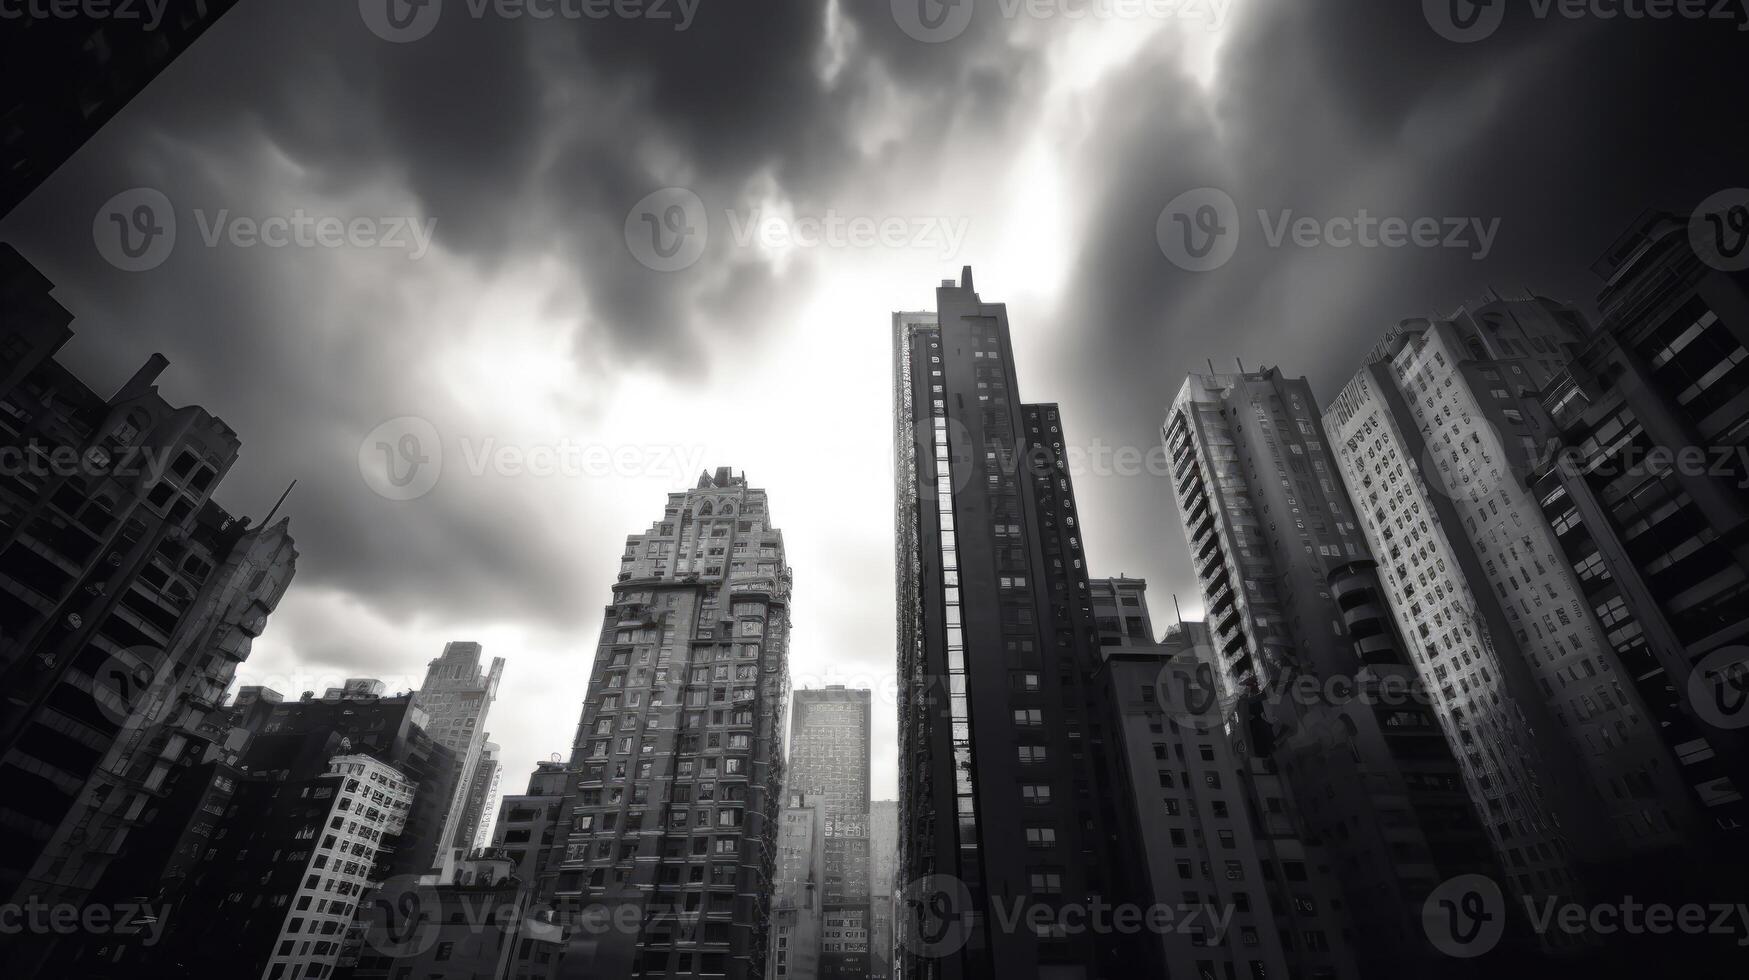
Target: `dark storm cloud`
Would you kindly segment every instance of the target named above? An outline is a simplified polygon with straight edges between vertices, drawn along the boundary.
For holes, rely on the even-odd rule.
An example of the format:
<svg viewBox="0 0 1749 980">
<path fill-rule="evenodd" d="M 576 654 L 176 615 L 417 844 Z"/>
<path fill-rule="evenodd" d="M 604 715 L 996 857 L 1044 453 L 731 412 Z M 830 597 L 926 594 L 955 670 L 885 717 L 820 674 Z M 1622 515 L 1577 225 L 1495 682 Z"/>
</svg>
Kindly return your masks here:
<svg viewBox="0 0 1749 980">
<path fill-rule="evenodd" d="M 402 369 L 423 349 L 452 339 L 421 323 L 393 258 L 180 247 L 160 269 L 127 275 L 96 261 L 87 220 L 111 193 L 141 184 L 163 191 L 179 209 L 184 243 L 196 237 L 192 209 L 263 215 L 321 196 L 437 219 L 437 246 L 487 276 L 523 262 L 557 256 L 576 275 L 575 291 L 550 297 L 548 306 L 575 321 L 579 384 L 631 363 L 658 362 L 669 372 L 708 372 L 696 340 L 714 335 L 752 336 L 811 277 L 807 264 L 793 264 L 783 277 L 718 234 L 697 268 L 666 276 L 638 265 L 622 238 L 626 213 L 645 193 L 670 182 L 694 187 L 713 210 L 744 206 L 751 181 L 767 178 L 800 209 L 824 209 L 856 171 L 854 129 L 871 61 L 854 53 L 827 87 L 817 78 L 826 8 L 817 3 L 704 4 L 688 32 L 658 21 L 474 18 L 454 0 L 434 31 L 413 43 L 393 44 L 367 30 L 356 2 L 240 4 L 8 221 L 5 231 L 53 278 L 77 317 L 74 362 L 115 382 L 154 349 L 172 354 L 164 390 L 175 401 L 207 405 L 245 436 L 244 460 L 221 491 L 230 506 L 258 514 L 293 477 L 305 583 L 335 585 L 402 617 L 435 605 L 566 620 L 593 606 L 575 603 L 575 555 L 568 542 L 491 496 L 492 486 L 467 486 L 406 504 L 381 500 L 363 490 L 353 458 L 361 435 L 378 420 L 402 414 L 434 418 L 444 430 L 443 406 L 425 381 Z M 250 169 L 279 162 L 296 175 L 295 187 L 267 183 Z M 412 198 L 383 199 L 384 186 Z"/>
<path fill-rule="evenodd" d="M 1453 45 L 1430 30 L 1416 4 L 1260 4 L 1228 42 L 1207 108 L 1167 55 L 1146 55 L 1109 83 L 1097 148 L 1104 176 L 1062 309 L 1075 311 L 1077 327 L 1050 366 L 1073 441 L 1152 447 L 1167 407 L 1187 372 L 1271 364 L 1310 378 L 1321 400 L 1331 398 L 1390 324 L 1405 317 L 1447 312 L 1491 286 L 1510 292 L 1527 289 L 1586 305 L 1596 289 L 1586 267 L 1643 207 L 1689 207 L 1714 191 L 1743 183 L 1743 135 L 1733 110 L 1749 91 L 1739 67 L 1748 43 L 1731 23 L 1513 22 L 1487 42 Z M 1168 486 L 1162 478 L 1080 479 L 1097 567 L 1147 575 L 1190 596 L 1195 592 Z M 1374 215 L 1499 218 L 1498 239 L 1484 261 L 1447 249 L 1302 250 L 1267 247 L 1255 212 L 1352 217 L 1361 206 Z M 1155 218 L 1175 194 L 1206 185 L 1226 190 L 1238 204 L 1242 237 L 1232 261 L 1212 272 L 1186 273 L 1167 261 L 1155 244 Z M 1143 90 L 1158 92 L 1143 111 L 1121 108 Z M 1156 588 L 1157 610 L 1171 606 Z"/>
</svg>

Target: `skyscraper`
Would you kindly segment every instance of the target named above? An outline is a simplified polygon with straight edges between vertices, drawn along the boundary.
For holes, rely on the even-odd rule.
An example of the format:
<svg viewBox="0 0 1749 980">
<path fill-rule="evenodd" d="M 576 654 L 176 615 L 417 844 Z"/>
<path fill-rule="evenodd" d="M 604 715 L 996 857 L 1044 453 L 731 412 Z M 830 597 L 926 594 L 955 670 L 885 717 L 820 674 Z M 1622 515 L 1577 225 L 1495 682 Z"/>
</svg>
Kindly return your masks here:
<svg viewBox="0 0 1749 980">
<path fill-rule="evenodd" d="M 826 874 L 826 811 L 822 797 L 786 792 L 787 804 L 782 812 L 777 851 L 777 864 L 772 912 L 772 933 L 767 980 L 815 980 L 819 977 L 824 919 L 823 897 Z"/>
<path fill-rule="evenodd" d="M 71 957 L 55 964 L 53 975 L 69 977 L 181 977 L 192 973 L 268 975 L 270 960 L 281 964 L 281 976 L 309 976 L 319 964 L 323 975 L 341 959 L 349 928 L 375 889 L 392 880 L 397 897 L 434 864 L 454 783 L 455 755 L 424 732 L 425 716 L 408 694 L 384 696 L 382 681 L 360 678 L 289 703 L 267 688 L 243 688 L 223 716 L 229 732 L 203 764 L 189 767 L 190 799 L 173 807 L 167 800 L 147 840 L 176 841 L 177 847 L 153 846 L 163 869 L 162 880 L 109 883 L 98 898 L 112 903 L 148 893 L 165 906 L 162 942 L 122 936 L 109 949 L 97 944 L 69 944 Z"/>
<path fill-rule="evenodd" d="M 456 846 L 465 853 L 486 846 L 492 835 L 492 821 L 499 784 L 501 769 L 498 744 L 488 741 L 483 744 L 480 759 L 468 788 L 463 820 L 456 837 Z"/>
<path fill-rule="evenodd" d="M 473 835 L 469 827 L 469 795 L 487 743 L 486 721 L 505 666 L 504 658 L 494 658 L 488 671 L 481 671 L 481 645 L 473 641 L 447 642 L 441 656 L 429 662 L 426 677 L 415 697 L 415 704 L 427 714 L 427 731 L 455 754 L 458 761 L 455 796 L 446 815 L 443 849 L 435 866 L 447 878 L 455 862 L 473 846 Z"/>
<path fill-rule="evenodd" d="M 504 796 L 498 807 L 498 814 L 491 832 L 491 846 L 504 854 L 515 863 L 518 877 L 534 882 L 542 869 L 557 863 L 564 848 L 564 834 L 560 831 L 559 822 L 567 778 L 564 763 L 555 752 L 553 760 L 539 762 L 523 794 Z"/>
<path fill-rule="evenodd" d="M 1614 875 L 1600 869 L 1629 855 L 1661 852 L 1700 838 L 1699 813 L 1680 777 L 1676 758 L 1606 632 L 1523 477 L 1540 459 L 1547 436 L 1519 399 L 1547 385 L 1566 364 L 1566 351 L 1586 334 L 1576 310 L 1544 299 L 1489 299 L 1445 318 L 1402 322 L 1332 405 L 1325 423 L 1344 479 L 1356 497 L 1362 531 L 1377 554 L 1391 607 L 1412 653 L 1509 880 L 1503 884 L 1519 896 L 1576 895 L 1589 885 L 1613 892 Z"/>
<path fill-rule="evenodd" d="M 981 302 L 968 269 L 937 288 L 935 313 L 894 313 L 895 506 L 901 877 L 906 881 L 898 926 L 905 978 L 1079 978 L 1158 975 L 1156 946 L 1142 937 L 1035 928 L 1003 914 L 1014 907 L 1054 909 L 1066 901 L 1132 902 L 1145 888 L 1128 858 L 1137 835 L 1115 803 L 1116 784 L 1105 743 L 1103 702 L 1092 681 L 1098 645 L 1059 409 L 1019 401 L 1005 306 Z"/>
<path fill-rule="evenodd" d="M 1365 976 L 1396 976 L 1409 963 L 1436 976 L 1455 967 L 1430 944 L 1419 915 L 1422 903 L 1439 883 L 1461 873 L 1496 873 L 1494 862 L 1436 718 L 1414 691 L 1416 674 L 1387 611 L 1376 567 L 1327 449 L 1309 384 L 1268 367 L 1259 372 L 1190 376 L 1179 391 L 1162 428 L 1182 527 L 1198 577 L 1211 639 L 1214 680 L 1224 701 L 1263 701 L 1269 725 L 1247 738 L 1244 751 L 1278 765 L 1306 833 L 1330 847 L 1357 936 L 1356 957 Z"/>
<path fill-rule="evenodd" d="M 871 801 L 869 822 L 870 882 L 869 973 L 871 980 L 888 980 L 892 976 L 895 942 L 895 901 L 898 885 L 898 805 L 896 801 Z"/>
<path fill-rule="evenodd" d="M 1749 522 L 1749 434 L 1740 395 L 1749 384 L 1749 294 L 1741 277 L 1708 264 L 1677 215 L 1654 213 L 1638 218 L 1592 267 L 1607 284 L 1598 299 L 1599 327 L 1529 408 L 1546 419 L 1547 444 L 1530 476 L 1535 497 L 1613 650 L 1680 763 L 1681 776 L 1713 827 L 1734 838 L 1749 832 L 1749 728 L 1749 704 L 1729 687 L 1749 636 L 1749 541 L 1741 531 Z"/>
<path fill-rule="evenodd" d="M 834 685 L 821 690 L 801 689 L 793 694 L 786 795 L 818 796 L 824 809 L 825 863 L 822 897 L 825 918 L 819 974 L 822 980 L 860 980 L 868 975 L 870 843 L 869 839 L 871 692 Z"/>
<path fill-rule="evenodd" d="M 568 835 L 561 863 L 543 870 L 542 892 L 570 933 L 562 976 L 596 979 L 707 974 L 753 980 L 765 971 L 783 764 L 783 724 L 788 694 L 788 630 L 792 579 L 780 533 L 770 523 L 766 494 L 726 468 L 702 475 L 695 488 L 670 495 L 663 515 L 645 533 L 630 535 L 604 622 L 570 763 L 560 831 Z"/>
<path fill-rule="evenodd" d="M 71 314 L 50 297 L 51 284 L 9 247 L 0 246 L 0 531 L 0 825 L 0 901 L 80 902 L 90 894 L 118 856 L 139 854 L 129 835 L 225 730 L 211 717 L 295 573 L 297 553 L 284 520 L 254 528 L 212 502 L 211 495 L 237 458 L 241 440 L 228 426 L 199 407 L 174 407 L 160 394 L 155 380 L 169 362 L 155 354 L 112 396 L 99 396 L 57 361 L 56 354 L 71 336 Z"/>
<path fill-rule="evenodd" d="M 1109 686 L 1118 714 L 1113 727 L 1128 783 L 1121 799 L 1134 808 L 1143 832 L 1142 847 L 1132 859 L 1146 866 L 1152 888 L 1150 907 L 1168 910 L 1170 927 L 1149 930 L 1160 945 L 1168 976 L 1352 978 L 1356 975 L 1352 945 L 1366 941 L 1350 928 L 1328 851 L 1297 827 L 1280 774 L 1269 758 L 1245 752 L 1248 722 L 1242 703 L 1220 712 L 1206 685 L 1212 680 L 1213 649 L 1204 623 L 1173 622 L 1161 642 L 1153 641 L 1143 581 L 1122 578 L 1092 580 L 1093 604 L 1102 624 L 1108 619 L 1133 627 L 1102 647 L 1098 681 Z"/>
</svg>

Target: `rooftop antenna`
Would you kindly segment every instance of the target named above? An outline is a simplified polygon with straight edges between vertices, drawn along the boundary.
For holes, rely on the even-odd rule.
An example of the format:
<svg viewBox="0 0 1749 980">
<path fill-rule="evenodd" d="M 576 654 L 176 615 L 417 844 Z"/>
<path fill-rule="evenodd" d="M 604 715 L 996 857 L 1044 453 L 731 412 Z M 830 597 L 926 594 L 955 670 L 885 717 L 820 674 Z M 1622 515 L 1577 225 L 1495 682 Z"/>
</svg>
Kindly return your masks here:
<svg viewBox="0 0 1749 980">
<path fill-rule="evenodd" d="M 1177 619 L 1180 625 L 1183 626 L 1184 622 L 1176 593 L 1172 593 L 1172 599 Z"/>
<path fill-rule="evenodd" d="M 1210 375 L 1214 375 L 1217 373 L 1214 368 L 1212 363 L 1212 359 L 1205 359 L 1208 366 Z"/>
<path fill-rule="evenodd" d="M 265 518 L 262 520 L 262 526 L 264 527 L 270 524 L 274 516 L 289 494 L 295 486 L 297 481 L 294 478 L 291 482 Z"/>
<path fill-rule="evenodd" d="M 1235 357 L 1236 364 L 1238 365 L 1240 375 L 1246 373 L 1241 359 Z"/>
</svg>

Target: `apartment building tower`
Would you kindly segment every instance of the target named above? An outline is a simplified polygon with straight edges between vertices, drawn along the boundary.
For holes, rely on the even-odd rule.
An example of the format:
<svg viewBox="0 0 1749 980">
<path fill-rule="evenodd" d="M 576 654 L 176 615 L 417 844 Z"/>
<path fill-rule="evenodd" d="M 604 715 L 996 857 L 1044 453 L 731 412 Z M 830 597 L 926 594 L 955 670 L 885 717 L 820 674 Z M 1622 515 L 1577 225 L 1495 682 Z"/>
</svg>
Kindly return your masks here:
<svg viewBox="0 0 1749 980">
<path fill-rule="evenodd" d="M 51 298 L 52 285 L 9 246 L 0 246 L 0 546 L 0 831 L 0 901 L 83 902 L 118 858 L 138 851 L 130 838 L 156 799 L 173 792 L 182 775 L 225 730 L 211 716 L 295 573 L 297 554 L 285 519 L 256 526 L 214 504 L 211 495 L 238 458 L 241 440 L 225 423 L 198 407 L 175 407 L 160 394 L 156 380 L 169 362 L 155 354 L 110 397 L 97 394 L 57 360 L 57 353 L 70 338 L 72 314 Z M 24 973 L 57 942 L 57 936 L 6 936 L 0 944 L 32 947 L 9 958 Z"/>
<path fill-rule="evenodd" d="M 1294 821 L 1280 773 L 1268 757 L 1246 753 L 1247 718 L 1242 703 L 1216 711 L 1211 640 L 1205 624 L 1195 621 L 1171 623 L 1162 641 L 1153 641 L 1143 581 L 1122 578 L 1092 580 L 1095 611 L 1136 621 L 1143 638 L 1124 638 L 1102 645 L 1099 681 L 1109 686 L 1118 714 L 1114 727 L 1126 775 L 1123 802 L 1134 809 L 1143 831 L 1142 850 L 1133 858 L 1147 866 L 1152 902 L 1169 926 L 1151 930 L 1170 976 L 1298 977 L 1321 980 L 1357 977 L 1351 944 L 1366 941 L 1351 930 L 1327 850 L 1310 841 Z"/>
<path fill-rule="evenodd" d="M 590 978 L 719 976 L 752 980 L 765 972 L 783 767 L 783 726 L 787 708 L 789 607 L 792 585 L 781 533 L 772 526 L 765 492 L 722 467 L 685 492 L 671 494 L 659 521 L 629 539 L 604 622 L 573 750 L 560 820 L 566 843 L 559 864 L 543 869 L 540 897 L 550 902 L 570 937 L 561 976 Z M 637 928 L 599 928 L 631 915 Z"/>
<path fill-rule="evenodd" d="M 504 658 L 493 658 L 489 669 L 481 670 L 481 644 L 469 641 L 447 642 L 441 655 L 429 662 L 425 679 L 415 695 L 415 703 L 427 714 L 427 731 L 454 753 L 458 761 L 455 797 L 445 818 L 444 848 L 435 866 L 447 879 L 455 863 L 473 847 L 479 812 L 470 822 L 470 799 L 487 747 L 486 721 L 505 667 Z M 495 774 L 496 761 L 486 767 Z"/>
<path fill-rule="evenodd" d="M 821 898 L 825 916 L 819 972 L 821 980 L 865 980 L 869 972 L 870 872 L 869 806 L 870 802 L 871 691 L 846 689 L 842 684 L 819 689 L 803 689 L 793 692 L 785 795 L 820 798 L 824 818 L 825 864 Z"/>
<path fill-rule="evenodd" d="M 1386 608 L 1376 562 L 1361 533 L 1320 426 L 1318 410 L 1307 382 L 1269 369 L 1225 375 L 1191 374 L 1181 388 L 1162 427 L 1181 524 L 1200 585 L 1210 640 L 1211 679 L 1222 702 L 1243 709 L 1248 723 L 1244 752 L 1277 765 L 1307 838 L 1329 848 L 1355 935 L 1354 953 L 1363 977 L 1396 975 L 1407 963 L 1437 976 L 1460 968 L 1431 945 L 1420 918 L 1421 904 L 1438 884 L 1458 874 L 1494 872 L 1492 856 L 1436 720 L 1424 702 L 1402 694 L 1415 688 L 1415 670 Z"/>
<path fill-rule="evenodd" d="M 1159 974 L 1155 947 L 1143 937 L 1033 927 L 993 913 L 1013 907 L 1055 909 L 1070 901 L 1130 902 L 1147 887 L 1129 859 L 1138 831 L 1114 802 L 1116 779 L 1108 752 L 1103 697 L 1092 681 L 1098 653 L 1078 511 L 1068 470 L 1063 418 L 1055 405 L 1020 402 L 1006 308 L 979 299 L 969 267 L 936 289 L 936 312 L 894 314 L 895 506 L 901 878 L 906 882 L 899 915 L 900 975 L 918 980 L 1043 977 L 1084 979 Z"/>
<path fill-rule="evenodd" d="M 1598 298 L 1599 326 L 1527 409 L 1545 421 L 1545 450 L 1529 474 L 1532 492 L 1613 652 L 1671 747 L 1683 780 L 1711 827 L 1738 842 L 1749 829 L 1749 700 L 1740 696 L 1749 665 L 1749 473 L 1749 289 L 1742 276 L 1710 264 L 1682 216 L 1653 212 L 1637 219 L 1592 267 L 1605 284 Z M 1742 843 L 1726 843 L 1741 863 Z"/>
<path fill-rule="evenodd" d="M 895 935 L 895 899 L 898 889 L 898 801 L 877 801 L 871 801 L 869 822 L 870 874 L 869 980 L 891 980 L 893 967 Z"/>
</svg>

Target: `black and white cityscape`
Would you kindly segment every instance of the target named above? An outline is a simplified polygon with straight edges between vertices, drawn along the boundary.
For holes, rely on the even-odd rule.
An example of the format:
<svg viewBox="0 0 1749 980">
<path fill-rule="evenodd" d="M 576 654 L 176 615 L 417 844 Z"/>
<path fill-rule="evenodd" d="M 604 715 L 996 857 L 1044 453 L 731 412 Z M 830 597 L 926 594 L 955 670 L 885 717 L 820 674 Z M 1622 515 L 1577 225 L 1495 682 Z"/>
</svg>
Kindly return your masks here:
<svg viewBox="0 0 1749 980">
<path fill-rule="evenodd" d="M 1739 978 L 1749 974 L 1749 147 L 1749 5 L 1687 0 L 0 0 L 0 975 L 21 980 L 1286 980 Z"/>
</svg>

